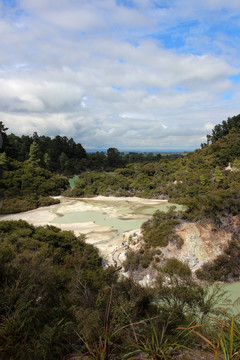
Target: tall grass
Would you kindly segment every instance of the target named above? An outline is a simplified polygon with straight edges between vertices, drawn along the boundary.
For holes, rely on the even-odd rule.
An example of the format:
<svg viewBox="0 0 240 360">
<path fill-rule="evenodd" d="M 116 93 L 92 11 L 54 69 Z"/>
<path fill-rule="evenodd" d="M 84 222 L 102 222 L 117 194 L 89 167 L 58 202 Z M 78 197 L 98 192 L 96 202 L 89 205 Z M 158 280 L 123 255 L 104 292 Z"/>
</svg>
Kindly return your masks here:
<svg viewBox="0 0 240 360">
<path fill-rule="evenodd" d="M 120 327 L 113 326 L 111 319 L 110 312 L 112 300 L 113 287 L 111 287 L 109 299 L 106 307 L 104 319 L 104 325 L 102 329 L 99 325 L 96 320 L 96 326 L 89 329 L 87 321 L 80 334 L 78 331 L 77 335 L 82 342 L 83 346 L 81 353 L 89 359 L 98 360 L 108 360 L 115 359 L 116 352 L 121 352 L 120 345 L 122 339 L 127 332 L 130 326 L 132 327 L 138 324 L 131 324 L 126 326 Z"/>
<path fill-rule="evenodd" d="M 239 323 L 235 320 L 235 316 L 232 314 L 231 321 L 227 322 L 221 319 L 213 317 L 209 317 L 210 321 L 207 323 L 191 326 L 184 329 L 191 332 L 195 334 L 203 340 L 214 354 L 214 360 L 218 360 L 220 356 L 224 358 L 224 360 L 240 360 L 240 330 Z M 180 328 L 178 329 L 183 329 L 185 328 Z"/>
<path fill-rule="evenodd" d="M 181 334 L 173 339 L 169 334 L 167 334 L 168 323 L 162 326 L 161 330 L 158 330 L 150 318 L 150 335 L 143 335 L 139 336 L 138 343 L 137 345 L 138 349 L 132 352 L 127 354 L 125 357 L 129 359 L 139 359 L 139 354 L 145 354 L 148 359 L 155 360 L 167 360 L 172 359 L 174 355 L 179 348 L 183 348 L 184 346 L 180 344 L 180 338 L 179 340 Z"/>
</svg>

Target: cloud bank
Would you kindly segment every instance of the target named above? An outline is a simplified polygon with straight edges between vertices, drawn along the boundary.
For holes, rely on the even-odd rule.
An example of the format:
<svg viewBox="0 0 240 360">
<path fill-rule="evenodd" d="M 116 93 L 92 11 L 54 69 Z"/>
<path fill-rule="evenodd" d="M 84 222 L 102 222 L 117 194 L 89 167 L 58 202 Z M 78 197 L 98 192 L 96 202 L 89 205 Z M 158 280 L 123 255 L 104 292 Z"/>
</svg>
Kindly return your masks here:
<svg viewBox="0 0 240 360">
<path fill-rule="evenodd" d="M 196 149 L 205 139 L 206 134 L 211 132 L 211 127 L 229 117 L 239 113 L 240 77 L 239 57 L 240 53 L 240 1 L 204 0 L 199 3 L 188 0 L 116 0 L 80 0 L 2 0 L 0 4 L 0 30 L 1 34 L 0 51 L 0 110 L 1 120 L 15 135 L 32 134 L 35 130 L 40 135 L 54 136 L 58 134 L 72 137 L 86 148 L 106 148 L 114 146 L 120 149 Z"/>
</svg>

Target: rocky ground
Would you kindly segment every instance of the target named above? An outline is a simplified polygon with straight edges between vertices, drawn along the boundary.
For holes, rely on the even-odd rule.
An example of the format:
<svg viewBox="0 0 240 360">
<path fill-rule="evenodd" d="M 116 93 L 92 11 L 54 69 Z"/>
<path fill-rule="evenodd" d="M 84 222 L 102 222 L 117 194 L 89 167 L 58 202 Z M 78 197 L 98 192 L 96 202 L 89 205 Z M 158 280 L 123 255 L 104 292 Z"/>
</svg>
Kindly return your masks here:
<svg viewBox="0 0 240 360">
<path fill-rule="evenodd" d="M 214 353 L 207 350 L 203 348 L 197 348 L 195 349 L 183 350 L 178 353 L 173 359 L 174 360 L 215 360 Z M 220 356 L 216 359 L 218 360 L 222 360 L 224 359 L 222 355 L 218 355 Z"/>
<path fill-rule="evenodd" d="M 173 360 L 216 360 L 214 356 L 214 353 L 206 349 L 202 348 L 198 347 L 200 348 L 191 349 L 187 349 L 179 351 L 172 359 Z M 73 356 L 69 359 L 72 360 L 89 360 L 90 358 L 86 356 Z M 144 354 L 140 354 L 140 355 L 134 358 L 134 360 L 145 360 L 150 359 Z M 218 360 L 222 360 L 224 359 L 223 355 L 220 354 L 217 359 Z"/>
</svg>

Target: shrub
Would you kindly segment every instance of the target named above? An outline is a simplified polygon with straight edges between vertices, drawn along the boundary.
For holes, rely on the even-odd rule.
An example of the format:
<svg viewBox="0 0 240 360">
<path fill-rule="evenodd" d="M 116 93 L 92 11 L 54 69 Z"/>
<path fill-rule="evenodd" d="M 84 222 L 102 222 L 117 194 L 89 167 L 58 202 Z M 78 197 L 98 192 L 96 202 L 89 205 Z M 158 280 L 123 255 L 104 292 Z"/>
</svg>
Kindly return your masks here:
<svg viewBox="0 0 240 360">
<path fill-rule="evenodd" d="M 177 259 L 175 258 L 169 258 L 166 263 L 163 267 L 162 270 L 167 273 L 171 275 L 176 275 L 182 278 L 191 276 L 191 270 L 188 265 L 183 263 Z"/>
</svg>

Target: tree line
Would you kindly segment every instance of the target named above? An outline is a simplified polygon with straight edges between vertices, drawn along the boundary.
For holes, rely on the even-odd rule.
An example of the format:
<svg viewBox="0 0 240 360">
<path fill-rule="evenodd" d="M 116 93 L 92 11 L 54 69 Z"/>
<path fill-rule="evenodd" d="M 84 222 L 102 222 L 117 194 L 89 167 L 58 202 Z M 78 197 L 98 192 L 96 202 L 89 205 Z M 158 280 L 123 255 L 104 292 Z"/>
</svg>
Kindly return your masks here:
<svg viewBox="0 0 240 360">
<path fill-rule="evenodd" d="M 129 163 L 136 162 L 160 161 L 162 155 L 158 153 L 142 153 L 134 152 L 124 153 L 113 147 L 109 148 L 106 152 L 101 151 L 97 151 L 93 153 L 87 153 L 81 144 L 74 141 L 73 138 L 68 139 L 67 137 L 58 135 L 53 138 L 44 135 L 40 136 L 35 131 L 31 137 L 26 135 L 18 136 L 12 133 L 7 135 L 7 128 L 0 121 L 0 130 L 3 135 L 3 146 L 2 151 L 10 158 L 21 162 L 28 161 L 30 153 L 34 152 L 36 158 L 39 166 L 51 171 L 68 176 L 72 176 L 83 172 L 92 170 L 107 171 L 112 171 L 119 167 L 125 166 Z M 167 157 L 175 157 L 180 156 L 179 154 L 168 154 Z"/>
</svg>

